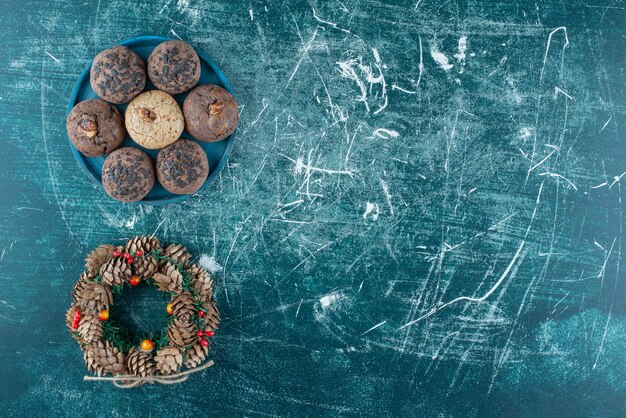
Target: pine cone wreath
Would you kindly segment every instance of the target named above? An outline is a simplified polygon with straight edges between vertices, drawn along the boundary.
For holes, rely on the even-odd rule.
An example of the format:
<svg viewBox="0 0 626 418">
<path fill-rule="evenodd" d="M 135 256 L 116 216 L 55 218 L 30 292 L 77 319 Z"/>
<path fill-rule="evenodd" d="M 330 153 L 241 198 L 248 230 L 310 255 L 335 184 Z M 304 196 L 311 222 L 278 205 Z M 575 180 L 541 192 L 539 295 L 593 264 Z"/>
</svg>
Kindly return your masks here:
<svg viewBox="0 0 626 418">
<path fill-rule="evenodd" d="M 195 368 L 204 361 L 208 353 L 210 346 L 210 342 L 206 346 L 199 343 L 195 343 L 186 351 L 185 368 Z"/>
<path fill-rule="evenodd" d="M 115 251 L 119 250 L 119 248 L 113 245 L 105 244 L 100 246 L 94 250 L 89 254 L 85 260 L 86 262 L 85 266 L 88 272 L 95 275 L 100 270 L 101 266 L 112 258 Z"/>
<path fill-rule="evenodd" d="M 175 261 L 185 267 L 189 261 L 190 255 L 187 251 L 186 247 L 185 247 L 180 244 L 171 244 L 163 250 L 162 255 L 171 259 Z"/>
<path fill-rule="evenodd" d="M 143 377 L 152 376 L 156 368 L 156 363 L 151 354 L 143 351 L 138 348 L 132 348 L 129 353 L 126 360 L 126 365 L 129 373 L 134 376 Z"/>
<path fill-rule="evenodd" d="M 115 374 L 126 374 L 125 358 L 124 354 L 117 348 L 108 341 L 97 341 L 97 342 L 87 346 L 84 349 L 84 360 L 88 370 L 94 372 L 98 377 L 108 373 Z"/>
<path fill-rule="evenodd" d="M 182 320 L 175 318 L 169 326 L 167 332 L 167 334 L 170 340 L 171 344 L 181 348 L 184 348 L 190 345 L 196 341 L 197 337 L 196 333 L 197 333 L 196 327 L 194 323 Z"/>
<path fill-rule="evenodd" d="M 161 291 L 179 293 L 182 291 L 182 281 L 183 277 L 181 273 L 175 265 L 169 262 L 168 262 L 162 266 L 161 265 L 160 273 L 155 273 L 152 278 L 153 278 L 156 285 Z"/>
<path fill-rule="evenodd" d="M 97 341 L 102 337 L 103 333 L 103 329 L 100 320 L 97 316 L 87 313 L 80 320 L 78 327 L 78 333 L 84 342 L 88 344 Z"/>
<path fill-rule="evenodd" d="M 158 239 L 157 239 L 149 235 L 147 236 L 137 236 L 128 241 L 126 245 L 126 251 L 132 255 L 136 255 L 137 251 L 141 251 L 143 254 L 147 254 L 154 250 L 161 251 L 161 245 Z"/>
<path fill-rule="evenodd" d="M 134 274 L 139 277 L 143 279 L 147 279 L 153 277 L 154 274 L 158 272 L 159 268 L 159 264 L 158 260 L 154 257 L 150 255 L 145 255 L 135 259 L 133 265 Z"/>
<path fill-rule="evenodd" d="M 182 320 L 187 321 L 195 314 L 196 310 L 195 305 L 195 301 L 192 295 L 187 292 L 185 292 L 173 297 L 171 301 L 171 306 L 172 314 L 177 318 Z"/>
<path fill-rule="evenodd" d="M 108 286 L 120 286 L 129 280 L 132 274 L 130 265 L 128 263 L 124 258 L 119 257 L 112 258 L 103 265 L 100 270 L 101 278 L 101 283 L 102 283 Z"/>
<path fill-rule="evenodd" d="M 203 301 L 207 301 L 211 300 L 212 296 L 213 288 L 213 280 L 210 276 L 208 272 L 201 267 L 193 263 L 186 271 L 192 278 L 191 282 L 191 286 L 195 293 L 199 295 Z"/>
<path fill-rule="evenodd" d="M 78 290 L 76 296 L 76 300 L 83 310 L 93 313 L 97 313 L 112 304 L 112 295 L 109 287 L 96 282 L 91 281 L 85 283 Z"/>
<path fill-rule="evenodd" d="M 213 337 L 220 320 L 219 312 L 212 298 L 213 280 L 203 268 L 195 264 L 189 265 L 190 254 L 182 244 L 171 244 L 163 248 L 158 240 L 150 235 L 131 238 L 124 247 L 105 244 L 95 249 L 86 258 L 86 269 L 74 285 L 71 293 L 74 301 L 65 315 L 66 325 L 71 335 L 81 346 L 87 369 L 97 376 L 109 374 L 117 376 L 116 386 L 132 387 L 146 383 L 177 383 L 183 380 L 177 373 L 183 368 L 201 370 L 201 365 L 206 359 L 210 346 L 210 337 Z M 172 294 L 170 302 L 165 308 L 169 316 L 167 323 L 162 330 L 153 337 L 136 337 L 131 335 L 124 326 L 116 323 L 115 316 L 110 317 L 109 310 L 113 302 L 112 289 L 121 290 L 140 286 L 153 285 L 159 290 Z M 129 375 L 147 379 L 130 379 Z M 98 380 L 95 376 L 86 380 Z M 127 283 L 132 286 L 120 286 Z"/>
<path fill-rule="evenodd" d="M 167 375 L 178 372 L 183 362 L 183 355 L 181 349 L 176 347 L 167 346 L 157 351 L 155 358 L 157 370 L 163 375 Z"/>
</svg>

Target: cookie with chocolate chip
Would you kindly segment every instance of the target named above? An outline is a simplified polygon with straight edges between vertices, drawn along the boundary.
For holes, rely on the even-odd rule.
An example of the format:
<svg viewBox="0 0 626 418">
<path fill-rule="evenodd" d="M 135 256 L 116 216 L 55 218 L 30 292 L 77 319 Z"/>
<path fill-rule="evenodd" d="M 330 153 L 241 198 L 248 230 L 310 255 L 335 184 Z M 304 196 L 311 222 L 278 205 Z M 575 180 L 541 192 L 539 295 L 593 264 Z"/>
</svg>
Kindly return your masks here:
<svg viewBox="0 0 626 418">
<path fill-rule="evenodd" d="M 201 73 L 200 61 L 198 56 L 194 49 L 188 44 L 182 41 L 173 40 L 164 42 L 158 45 L 149 56 L 147 68 L 149 77 L 153 84 L 159 89 L 173 95 L 182 93 L 191 89 L 198 83 Z"/>
<path fill-rule="evenodd" d="M 151 90 L 141 94 L 131 101 L 125 112 L 125 118 L 126 128 L 130 136 L 135 142 L 144 147 L 150 149 L 157 149 L 162 148 L 176 141 L 180 136 L 184 129 L 184 118 L 181 110 L 178 104 L 173 97 L 166 93 L 158 90 Z"/>
<path fill-rule="evenodd" d="M 93 99 L 78 103 L 71 111 L 66 122 L 66 129 L 70 140 L 76 149 L 86 156 L 91 157 L 97 157 L 107 154 L 120 147 L 124 139 L 126 131 L 124 127 L 122 116 L 116 107 L 100 99 Z"/>
<path fill-rule="evenodd" d="M 90 83 L 93 90 L 99 97 L 109 102 L 119 104 L 128 102 L 144 90 L 146 83 L 146 70 L 144 60 L 129 48 L 124 46 L 115 46 L 100 53 L 96 56 L 91 67 L 90 74 Z"/>
<path fill-rule="evenodd" d="M 195 142 L 185 139 L 181 139 L 158 152 L 156 166 L 156 172 L 158 180 L 165 189 L 174 194 L 192 194 L 198 191 L 204 183 L 208 176 L 209 170 L 208 160 L 206 154 L 200 145 Z"/>
<path fill-rule="evenodd" d="M 239 110 L 236 102 L 232 95 L 226 90 L 216 85 L 202 85 L 191 91 L 183 103 L 183 111 L 187 130 L 195 139 L 206 142 L 213 142 L 223 140 L 232 134 L 236 129 L 238 122 Z"/>
<path fill-rule="evenodd" d="M 111 153 L 104 163 L 102 170 L 102 183 L 106 192 L 113 198 L 125 202 L 136 202 L 141 200 L 149 193 L 153 186 L 155 181 L 155 172 L 152 160 L 146 153 L 136 148 L 128 147 L 123 147 Z"/>
</svg>

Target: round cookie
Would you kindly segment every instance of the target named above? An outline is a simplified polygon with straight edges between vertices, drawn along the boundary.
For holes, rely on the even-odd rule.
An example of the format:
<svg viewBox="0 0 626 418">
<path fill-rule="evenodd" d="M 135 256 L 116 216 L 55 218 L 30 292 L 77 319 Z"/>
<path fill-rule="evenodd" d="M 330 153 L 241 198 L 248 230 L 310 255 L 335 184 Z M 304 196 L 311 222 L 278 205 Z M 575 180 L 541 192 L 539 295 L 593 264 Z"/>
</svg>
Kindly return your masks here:
<svg viewBox="0 0 626 418">
<path fill-rule="evenodd" d="M 159 89 L 173 95 L 182 93 L 191 89 L 197 84 L 200 78 L 201 72 L 200 60 L 196 52 L 190 45 L 182 41 L 176 40 L 164 42 L 158 45 L 149 56 L 147 68 L 149 77 L 153 84 Z"/>
<path fill-rule="evenodd" d="M 183 111 L 187 130 L 192 136 L 198 140 L 206 142 L 213 142 L 222 140 L 226 138 L 234 132 L 237 126 L 239 113 L 237 103 L 231 94 L 224 89 L 216 85 L 202 85 L 191 91 L 185 100 L 183 106 Z"/>
<path fill-rule="evenodd" d="M 153 187 L 155 179 L 155 172 L 152 161 L 148 155 L 139 149 L 131 147 L 123 147 L 111 153 L 104 163 L 102 170 L 102 183 L 106 192 L 113 198 L 125 202 L 134 202 L 139 201 L 145 197 Z"/>
<path fill-rule="evenodd" d="M 184 117 L 178 104 L 173 97 L 166 93 L 158 90 L 151 90 L 141 94 L 129 103 L 125 113 L 125 118 L 126 128 L 130 136 L 135 142 L 144 147 L 150 149 L 157 149 L 162 148 L 176 141 L 180 136 L 184 129 Z"/>
<path fill-rule="evenodd" d="M 145 87 L 146 81 L 146 73 L 145 64 L 142 58 L 126 46 L 116 46 L 99 53 L 95 58 L 91 67 L 90 74 L 90 83 L 92 88 L 97 95 L 106 101 L 118 104 L 126 103 L 142 92 Z"/>
<path fill-rule="evenodd" d="M 116 107 L 100 99 L 94 99 L 81 102 L 74 106 L 67 118 L 66 127 L 69 139 L 78 151 L 89 157 L 95 157 L 105 155 L 120 147 L 124 139 L 126 133 L 123 122 L 122 116 Z"/>
<path fill-rule="evenodd" d="M 206 154 L 200 145 L 192 141 L 184 139 L 181 139 L 161 150 L 157 156 L 156 169 L 157 178 L 163 187 L 170 192 L 174 194 L 192 194 L 198 191 L 204 183 L 208 176 L 209 170 L 208 160 Z"/>
</svg>

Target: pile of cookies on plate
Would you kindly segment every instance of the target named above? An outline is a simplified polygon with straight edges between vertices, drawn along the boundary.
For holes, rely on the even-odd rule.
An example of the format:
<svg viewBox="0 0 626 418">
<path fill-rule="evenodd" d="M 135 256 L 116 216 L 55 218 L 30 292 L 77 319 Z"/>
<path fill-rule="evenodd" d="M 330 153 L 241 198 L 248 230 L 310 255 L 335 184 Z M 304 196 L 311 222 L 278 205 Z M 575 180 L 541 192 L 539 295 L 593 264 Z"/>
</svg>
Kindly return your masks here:
<svg viewBox="0 0 626 418">
<path fill-rule="evenodd" d="M 140 201 L 149 193 L 157 179 L 165 189 L 174 194 L 192 194 L 200 189 L 209 174 L 209 163 L 203 148 L 194 141 L 181 138 L 184 129 L 197 141 L 210 142 L 223 140 L 234 132 L 238 123 L 238 106 L 231 94 L 217 85 L 198 85 L 201 73 L 199 56 L 190 45 L 182 41 L 173 40 L 161 43 L 151 53 L 146 64 L 142 58 L 128 47 L 116 46 L 99 53 L 94 59 L 90 72 L 91 89 L 101 98 L 80 102 L 69 113 L 66 125 L 68 136 L 75 148 L 87 157 L 97 157 L 108 155 L 102 168 L 102 183 L 106 192 L 115 199 L 126 202 Z M 132 140 L 145 149 L 159 149 L 155 164 L 147 153 L 136 147 L 121 147 L 127 132 Z M 183 103 L 182 110 L 173 96 L 190 91 Z M 158 90 L 144 91 L 148 77 Z M 114 104 L 129 103 L 123 115 Z"/>
</svg>

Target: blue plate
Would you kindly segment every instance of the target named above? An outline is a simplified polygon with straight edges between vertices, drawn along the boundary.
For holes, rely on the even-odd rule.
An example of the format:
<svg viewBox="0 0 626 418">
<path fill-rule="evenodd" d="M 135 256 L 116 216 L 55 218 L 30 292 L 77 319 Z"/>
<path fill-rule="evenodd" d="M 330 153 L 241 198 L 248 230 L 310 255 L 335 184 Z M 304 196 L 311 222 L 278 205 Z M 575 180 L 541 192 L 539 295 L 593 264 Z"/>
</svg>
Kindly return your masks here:
<svg viewBox="0 0 626 418">
<path fill-rule="evenodd" d="M 218 142 L 209 142 L 195 141 L 203 148 L 207 155 L 209 163 L 209 174 L 207 179 L 199 190 L 203 190 L 209 182 L 213 180 L 225 165 L 234 143 L 235 132 L 230 137 Z M 201 50 L 194 47 L 200 59 L 201 67 L 201 75 L 198 85 L 207 84 L 217 84 L 233 94 L 231 87 L 221 69 Z M 102 169 L 106 156 L 98 157 L 87 157 L 82 154 L 69 142 L 72 150 L 80 166 L 100 188 L 104 191 L 102 184 Z M 73 88 L 68 108 L 68 114 L 77 103 L 98 97 L 90 85 L 90 65 L 82 73 Z M 126 40 L 118 44 L 127 46 L 143 58 L 146 62 L 150 54 L 157 45 L 172 38 L 153 36 L 143 36 Z M 145 198 L 138 203 L 153 205 L 159 205 L 179 202 L 186 199 L 191 195 L 178 195 L 168 192 L 155 178 L 155 185 Z M 159 150 L 146 149 L 136 143 L 127 135 L 121 147 L 129 146 L 141 149 L 155 160 Z M 189 92 L 173 96 L 182 108 L 183 102 Z M 156 89 L 148 78 L 145 91 Z M 115 105 L 123 115 L 127 104 Z M 181 137 L 196 140 L 190 135 L 184 131 Z"/>
</svg>

